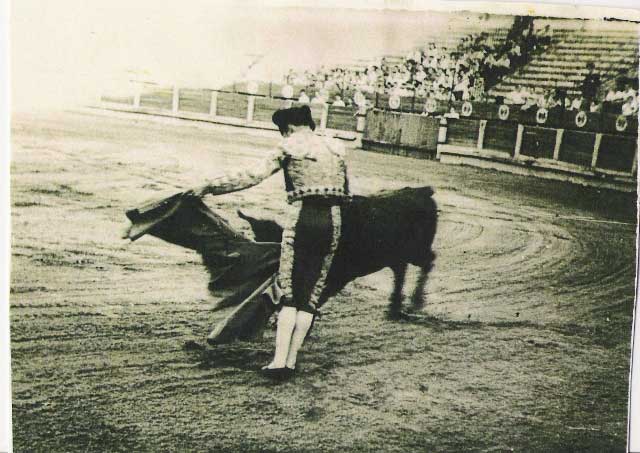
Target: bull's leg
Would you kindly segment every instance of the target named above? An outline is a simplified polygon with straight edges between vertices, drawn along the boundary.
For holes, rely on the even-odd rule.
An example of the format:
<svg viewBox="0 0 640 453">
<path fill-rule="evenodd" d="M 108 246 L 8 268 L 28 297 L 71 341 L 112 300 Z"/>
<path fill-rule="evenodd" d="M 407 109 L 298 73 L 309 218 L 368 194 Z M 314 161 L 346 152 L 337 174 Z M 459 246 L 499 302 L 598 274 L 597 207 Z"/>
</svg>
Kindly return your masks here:
<svg viewBox="0 0 640 453">
<path fill-rule="evenodd" d="M 407 263 L 401 263 L 403 264 L 396 265 L 391 268 L 394 274 L 394 288 L 390 298 L 390 303 L 388 312 L 389 318 L 397 318 L 401 312 L 403 296 L 403 290 L 407 267 Z"/>
<path fill-rule="evenodd" d="M 424 291 L 428 276 L 432 268 L 435 256 L 432 252 L 424 265 L 420 267 L 420 272 L 417 279 L 415 288 L 411 298 L 411 311 L 419 311 L 423 308 L 425 303 L 424 296 Z"/>
</svg>

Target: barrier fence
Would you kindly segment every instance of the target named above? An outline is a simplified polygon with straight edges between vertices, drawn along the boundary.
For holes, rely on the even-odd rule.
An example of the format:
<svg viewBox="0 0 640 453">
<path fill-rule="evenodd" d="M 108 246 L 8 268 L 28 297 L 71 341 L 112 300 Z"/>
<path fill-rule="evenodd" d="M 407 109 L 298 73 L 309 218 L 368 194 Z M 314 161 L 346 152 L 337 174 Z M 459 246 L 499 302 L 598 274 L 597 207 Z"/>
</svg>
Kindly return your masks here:
<svg viewBox="0 0 640 453">
<path fill-rule="evenodd" d="M 169 111 L 175 113 L 182 112 L 254 122 L 262 122 L 271 124 L 271 117 L 274 111 L 283 108 L 302 105 L 294 99 L 281 96 L 274 96 L 270 97 L 262 94 L 251 94 L 238 91 L 232 91 L 170 87 L 161 87 L 151 83 L 144 83 L 134 96 L 102 96 L 101 101 L 105 103 L 126 105 L 135 108 Z M 309 105 L 315 122 L 322 129 L 328 128 L 344 131 L 361 132 L 364 128 L 364 111 L 356 107 L 334 107 L 327 103 Z"/>
<path fill-rule="evenodd" d="M 397 151 L 403 148 L 420 157 L 432 155 L 436 147 L 438 131 L 443 128 L 439 118 L 453 110 L 457 113 L 446 120 L 446 133 L 442 133 L 439 143 L 483 150 L 512 159 L 562 163 L 579 168 L 606 173 L 628 175 L 635 174 L 637 169 L 637 131 L 638 117 L 557 109 L 548 110 L 533 108 L 524 110 L 518 106 L 455 101 L 446 102 L 423 98 L 376 95 L 371 104 L 381 107 L 368 110 L 365 123 L 365 109 L 356 107 L 334 107 L 329 104 L 310 104 L 313 117 L 319 127 L 354 132 L 363 132 L 363 146 L 372 148 L 377 144 Z M 260 92 L 244 93 L 242 87 L 237 91 L 164 87 L 153 84 L 143 84 L 133 96 L 101 97 L 104 102 L 128 105 L 132 107 L 177 112 L 186 112 L 215 117 L 233 118 L 241 121 L 271 123 L 271 116 L 275 110 L 301 104 L 290 98 Z"/>
<path fill-rule="evenodd" d="M 487 150 L 507 158 L 522 160 L 533 160 L 543 163 L 566 164 L 567 168 L 585 169 L 598 173 L 628 176 L 637 173 L 637 136 L 628 134 L 614 134 L 599 132 L 573 130 L 538 126 L 538 125 L 506 123 L 499 120 L 481 120 L 461 118 L 447 120 L 447 136 L 443 143 L 481 150 Z"/>
</svg>

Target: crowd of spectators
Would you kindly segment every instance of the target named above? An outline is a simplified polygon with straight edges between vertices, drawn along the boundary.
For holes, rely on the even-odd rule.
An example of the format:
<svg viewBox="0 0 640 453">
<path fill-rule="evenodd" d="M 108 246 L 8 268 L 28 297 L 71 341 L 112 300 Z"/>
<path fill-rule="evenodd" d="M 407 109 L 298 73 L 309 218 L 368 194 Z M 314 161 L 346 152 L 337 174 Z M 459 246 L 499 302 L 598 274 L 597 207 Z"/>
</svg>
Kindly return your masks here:
<svg viewBox="0 0 640 453">
<path fill-rule="evenodd" d="M 548 110 L 557 109 L 572 111 L 582 111 L 621 114 L 627 116 L 637 114 L 640 101 L 637 85 L 631 78 L 618 78 L 615 88 L 611 88 L 605 93 L 602 89 L 602 82 L 600 76 L 596 71 L 594 63 L 590 61 L 587 65 L 587 72 L 580 87 L 579 93 L 568 95 L 565 89 L 556 89 L 546 90 L 541 87 L 529 88 L 521 85 L 515 86 L 513 90 L 506 95 L 503 103 L 521 106 L 522 110 L 536 109 L 543 108 Z"/>
<path fill-rule="evenodd" d="M 297 95 L 299 102 L 308 103 L 328 103 L 340 107 L 355 105 L 356 92 L 365 95 L 381 94 L 403 96 L 412 96 L 446 102 L 453 100 L 486 101 L 486 89 L 494 85 L 503 77 L 528 62 L 533 53 L 541 51 L 549 44 L 551 39 L 549 26 L 534 33 L 533 18 L 526 16 L 517 16 L 504 39 L 485 32 L 463 37 L 457 46 L 451 49 L 431 43 L 425 48 L 413 50 L 402 58 L 384 58 L 361 69 L 335 67 L 297 73 L 292 70 L 285 77 L 285 84 L 309 87 L 312 98 L 302 89 Z M 586 65 L 586 74 L 579 88 L 580 94 L 570 96 L 565 89 L 546 89 L 539 86 L 535 87 L 517 86 L 503 98 L 495 99 L 499 103 L 517 105 L 523 110 L 544 108 L 548 110 L 557 109 L 615 113 L 627 115 L 637 114 L 640 102 L 638 96 L 637 84 L 626 78 L 607 92 L 603 93 L 601 76 L 596 70 L 595 63 L 591 62 Z"/>
<path fill-rule="evenodd" d="M 484 100 L 486 89 L 498 82 L 502 77 L 527 61 L 530 54 L 538 49 L 545 37 L 533 34 L 533 19 L 526 17 L 516 17 L 505 39 L 498 38 L 486 32 L 464 37 L 456 48 L 451 49 L 431 43 L 425 48 L 414 50 L 398 61 L 385 58 L 362 69 L 353 69 L 338 67 L 330 68 L 322 67 L 318 70 L 299 73 L 291 71 L 285 77 L 285 84 L 312 87 L 315 94 L 313 99 L 306 101 L 306 96 L 300 96 L 306 102 L 330 102 L 330 93 L 340 92 L 342 101 L 348 105 L 353 102 L 351 95 L 356 92 L 373 94 L 374 93 L 403 96 L 418 96 L 444 101 L 452 99 L 461 100 Z"/>
</svg>

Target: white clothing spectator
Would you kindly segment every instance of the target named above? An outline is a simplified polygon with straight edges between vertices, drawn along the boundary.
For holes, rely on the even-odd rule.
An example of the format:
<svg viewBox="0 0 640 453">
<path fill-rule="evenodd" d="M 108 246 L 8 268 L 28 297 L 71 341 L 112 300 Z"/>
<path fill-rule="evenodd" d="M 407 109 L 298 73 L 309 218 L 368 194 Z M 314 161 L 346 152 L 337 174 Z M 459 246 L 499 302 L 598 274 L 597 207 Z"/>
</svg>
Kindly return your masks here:
<svg viewBox="0 0 640 453">
<path fill-rule="evenodd" d="M 420 65 L 414 77 L 418 82 L 421 82 L 425 80 L 427 76 L 427 75 L 424 71 L 423 67 Z"/>
<path fill-rule="evenodd" d="M 497 61 L 492 53 L 490 54 L 489 54 L 485 60 L 485 64 L 486 64 L 490 67 L 494 67 L 497 65 Z"/>
<path fill-rule="evenodd" d="M 459 119 L 460 117 L 459 113 L 457 112 L 456 111 L 454 107 L 451 107 L 450 111 L 443 116 L 446 118 Z"/>
<path fill-rule="evenodd" d="M 633 115 L 637 113 L 638 111 L 638 99 L 634 96 L 630 97 L 628 97 L 626 101 L 622 106 L 622 115 L 627 116 Z"/>
<path fill-rule="evenodd" d="M 496 66 L 500 67 L 509 68 L 510 68 L 511 64 L 511 62 L 509 58 L 505 55 L 503 55 L 497 62 Z"/>
<path fill-rule="evenodd" d="M 610 102 L 614 102 L 618 100 L 622 99 L 623 93 L 619 91 L 617 93 L 615 90 L 611 89 L 607 92 L 606 98 L 605 96 L 605 101 Z"/>
<path fill-rule="evenodd" d="M 570 110 L 579 110 L 582 108 L 583 100 L 582 96 L 577 97 L 572 100 L 571 105 Z"/>
<path fill-rule="evenodd" d="M 333 107 L 344 107 L 346 106 L 344 102 L 339 95 L 336 95 L 334 100 L 332 104 Z"/>
<path fill-rule="evenodd" d="M 299 103 L 307 104 L 311 101 L 304 90 L 301 90 L 300 93 L 298 100 Z"/>
<path fill-rule="evenodd" d="M 529 97 L 529 94 L 525 87 L 521 86 L 509 93 L 506 97 L 506 101 L 510 101 L 511 104 L 518 105 L 524 105 Z"/>
</svg>

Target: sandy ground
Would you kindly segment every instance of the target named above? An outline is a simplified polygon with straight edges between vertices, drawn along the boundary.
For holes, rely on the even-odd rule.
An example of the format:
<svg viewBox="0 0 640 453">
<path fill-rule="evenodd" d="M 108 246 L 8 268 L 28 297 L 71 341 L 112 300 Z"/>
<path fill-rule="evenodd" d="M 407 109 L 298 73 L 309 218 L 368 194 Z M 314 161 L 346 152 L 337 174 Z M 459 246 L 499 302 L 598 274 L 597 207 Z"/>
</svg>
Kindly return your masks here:
<svg viewBox="0 0 640 453">
<path fill-rule="evenodd" d="M 204 349 L 185 346 L 203 340 L 213 325 L 227 313 L 211 313 L 215 300 L 206 292 L 207 276 L 197 254 L 146 236 L 131 245 L 119 239 L 125 208 L 199 184 L 208 176 L 254 163 L 277 142 L 276 134 L 123 114 L 68 112 L 58 114 L 16 115 L 13 124 L 12 202 L 13 250 L 11 304 L 15 452 L 53 452 L 90 451 L 382 451 L 386 452 L 535 451 L 624 451 L 629 348 L 634 285 L 635 200 L 633 196 L 481 170 L 353 150 L 349 154 L 354 191 L 362 193 L 405 186 L 433 185 L 441 214 L 435 247 L 438 257 L 426 289 L 427 307 L 415 321 L 391 321 L 384 316 L 392 276 L 388 269 L 352 283 L 327 306 L 300 358 L 300 370 L 294 381 L 276 385 L 257 375 L 256 370 L 270 359 L 274 330 L 269 330 L 262 341 Z M 240 206 L 255 214 L 279 216 L 284 206 L 280 176 L 244 192 L 206 200 L 239 228 L 248 229 L 233 213 Z"/>
</svg>

